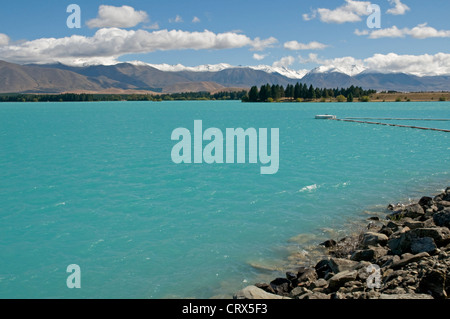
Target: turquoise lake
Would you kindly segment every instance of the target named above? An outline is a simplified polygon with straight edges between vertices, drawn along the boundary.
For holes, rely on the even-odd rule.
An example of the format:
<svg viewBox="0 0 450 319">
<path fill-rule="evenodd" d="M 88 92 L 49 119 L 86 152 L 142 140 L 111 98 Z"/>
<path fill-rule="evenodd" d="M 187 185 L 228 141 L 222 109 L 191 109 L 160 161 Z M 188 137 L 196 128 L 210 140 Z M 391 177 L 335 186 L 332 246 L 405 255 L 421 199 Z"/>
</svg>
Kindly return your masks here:
<svg viewBox="0 0 450 319">
<path fill-rule="evenodd" d="M 389 202 L 402 202 L 432 194 L 450 185 L 450 133 L 313 119 L 318 114 L 334 114 L 340 117 L 450 118 L 450 103 L 340 103 L 246 104 L 238 102 L 198 102 L 14 103 L 0 103 L 0 298 L 205 298 L 230 296 L 239 289 L 267 278 L 275 278 L 276 273 L 259 270 L 255 265 L 278 266 L 291 254 L 327 239 L 335 231 L 344 233 L 353 222 L 367 219 L 366 211 L 382 212 Z M 280 128 L 280 168 L 276 175 L 260 175 L 260 164 L 173 164 L 170 151 L 177 142 L 171 140 L 172 130 L 183 127 L 193 131 L 194 120 L 203 120 L 203 128 L 217 127 L 225 132 L 227 128 Z M 81 289 L 68 289 L 66 267 L 75 263 L 81 267 Z M 430 122 L 408 121 L 403 124 L 450 129 L 450 122 Z"/>
</svg>

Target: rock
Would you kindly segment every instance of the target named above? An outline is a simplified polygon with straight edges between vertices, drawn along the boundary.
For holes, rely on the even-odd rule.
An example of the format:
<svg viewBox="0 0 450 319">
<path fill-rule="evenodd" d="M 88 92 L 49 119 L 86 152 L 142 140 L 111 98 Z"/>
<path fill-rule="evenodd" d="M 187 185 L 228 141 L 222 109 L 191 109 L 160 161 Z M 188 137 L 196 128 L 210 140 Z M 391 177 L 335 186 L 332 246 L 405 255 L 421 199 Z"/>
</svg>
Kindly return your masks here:
<svg viewBox="0 0 450 319">
<path fill-rule="evenodd" d="M 384 300 L 388 299 L 393 300 L 395 299 L 400 300 L 411 299 L 415 300 L 424 299 L 434 299 L 431 295 L 425 294 L 403 294 L 397 295 L 381 294 L 379 297 L 379 299 L 384 299 Z"/>
<path fill-rule="evenodd" d="M 369 246 L 375 246 L 379 244 L 379 245 L 384 246 L 387 244 L 389 238 L 384 234 L 371 232 L 368 232 L 363 235 L 362 244 L 362 245 L 366 247 Z"/>
<path fill-rule="evenodd" d="M 329 284 L 328 289 L 332 292 L 338 291 L 340 287 L 344 286 L 345 283 L 356 280 L 357 275 L 357 271 L 344 271 L 335 275 L 329 280 Z"/>
<path fill-rule="evenodd" d="M 236 293 L 233 297 L 233 299 L 243 300 L 246 299 L 262 300 L 279 299 L 292 299 L 290 298 L 276 295 L 268 293 L 261 289 L 255 286 L 249 286 L 245 288 Z"/>
<path fill-rule="evenodd" d="M 404 214 L 403 212 L 404 217 L 409 217 L 414 219 L 420 217 L 424 215 L 425 213 L 422 207 L 418 204 L 415 204 L 405 207 Z"/>
<path fill-rule="evenodd" d="M 358 264 L 358 262 L 346 259 L 340 258 L 331 258 L 330 261 L 330 266 L 332 270 L 333 273 L 337 274 L 341 272 L 350 270 L 354 270 L 355 268 Z"/>
<path fill-rule="evenodd" d="M 373 221 L 380 221 L 380 218 L 376 216 L 371 216 L 373 217 L 369 217 L 368 220 Z"/>
<path fill-rule="evenodd" d="M 298 299 L 303 295 L 309 293 L 311 293 L 311 291 L 304 287 L 296 287 L 291 291 L 290 295 L 292 298 L 296 298 Z"/>
<path fill-rule="evenodd" d="M 381 247 L 369 247 L 369 249 L 355 251 L 355 253 L 351 256 L 351 260 L 356 261 L 373 261 L 386 255 L 387 255 L 388 252 L 389 251 Z"/>
<path fill-rule="evenodd" d="M 450 228 L 450 211 L 445 211 L 447 210 L 439 212 L 438 212 L 433 215 L 433 220 L 434 222 L 437 226 Z"/>
<path fill-rule="evenodd" d="M 404 225 L 408 227 L 408 228 L 412 230 L 415 229 L 420 228 L 424 228 L 425 226 L 425 222 L 410 220 L 405 220 L 404 223 Z"/>
<path fill-rule="evenodd" d="M 419 292 L 430 293 L 434 298 L 439 299 L 445 299 L 447 296 L 445 289 L 446 274 L 439 270 L 433 269 L 426 273 L 425 275 L 421 280 L 419 284 Z"/>
<path fill-rule="evenodd" d="M 286 278 L 290 281 L 292 282 L 296 280 L 297 280 L 297 274 L 296 274 L 292 272 L 287 272 L 286 274 Z"/>
<path fill-rule="evenodd" d="M 297 281 L 298 283 L 307 282 L 313 282 L 317 280 L 318 278 L 318 276 L 316 270 L 312 268 L 308 268 L 302 272 L 299 272 Z"/>
<path fill-rule="evenodd" d="M 332 240 L 328 240 L 320 244 L 320 246 L 324 246 L 326 248 L 331 248 L 335 246 L 336 246 L 337 242 L 331 239 Z"/>
<path fill-rule="evenodd" d="M 406 254 L 402 255 L 402 258 L 398 261 L 393 263 L 391 267 L 393 269 L 397 269 L 405 266 L 410 263 L 419 261 L 422 259 L 430 256 L 428 253 L 424 252 L 419 254 L 414 255 L 410 254 Z"/>
<path fill-rule="evenodd" d="M 291 283 L 288 279 L 284 278 L 278 278 L 274 280 L 270 283 L 270 285 L 271 287 L 277 295 L 284 295 L 289 293 L 291 287 Z"/>
<path fill-rule="evenodd" d="M 407 233 L 402 233 L 400 236 L 392 238 L 388 241 L 388 246 L 392 252 L 396 255 L 401 255 L 405 253 L 410 251 L 411 240 Z"/>
<path fill-rule="evenodd" d="M 433 238 L 435 242 L 439 247 L 448 244 L 450 241 L 450 231 L 448 228 L 444 227 L 437 227 L 433 228 L 421 228 L 412 230 L 411 233 L 412 235 L 420 238 L 425 237 L 429 237 Z"/>
<path fill-rule="evenodd" d="M 425 207 L 429 207 L 433 205 L 433 199 L 431 197 L 425 196 L 421 198 L 418 203 L 421 207 L 425 209 Z"/>
<path fill-rule="evenodd" d="M 331 263 L 329 259 L 324 259 L 320 261 L 319 261 L 314 268 L 315 268 L 316 271 L 319 278 L 325 278 L 328 273 L 332 273 L 333 271 L 331 267 Z"/>
<path fill-rule="evenodd" d="M 411 243 L 411 252 L 414 254 L 418 254 L 424 252 L 431 254 L 436 251 L 437 247 L 435 243 L 433 238 L 429 237 L 424 237 L 422 238 L 414 238 Z"/>
<path fill-rule="evenodd" d="M 323 293 L 317 292 L 311 292 L 304 294 L 298 299 L 304 299 L 308 300 L 309 299 L 314 300 L 312 299 L 321 300 L 326 300 L 331 298 L 331 296 Z"/>
<path fill-rule="evenodd" d="M 390 228 L 385 225 L 384 224 L 379 232 L 380 233 L 385 235 L 389 237 L 393 234 L 394 231 Z"/>
<path fill-rule="evenodd" d="M 321 278 L 317 280 L 310 285 L 310 289 L 313 290 L 319 288 L 326 288 L 328 286 L 328 282 L 325 279 Z"/>
</svg>

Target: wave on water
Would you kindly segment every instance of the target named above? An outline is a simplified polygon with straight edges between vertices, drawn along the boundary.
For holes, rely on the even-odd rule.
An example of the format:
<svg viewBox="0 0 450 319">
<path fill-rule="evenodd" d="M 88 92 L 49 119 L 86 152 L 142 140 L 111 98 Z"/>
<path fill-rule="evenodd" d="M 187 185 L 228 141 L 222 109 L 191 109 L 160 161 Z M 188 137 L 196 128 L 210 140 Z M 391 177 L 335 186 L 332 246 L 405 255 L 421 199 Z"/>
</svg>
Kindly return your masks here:
<svg viewBox="0 0 450 319">
<path fill-rule="evenodd" d="M 316 184 L 314 184 L 312 185 L 306 186 L 299 190 L 300 193 L 307 192 L 312 192 L 318 189 L 320 187 Z"/>
</svg>

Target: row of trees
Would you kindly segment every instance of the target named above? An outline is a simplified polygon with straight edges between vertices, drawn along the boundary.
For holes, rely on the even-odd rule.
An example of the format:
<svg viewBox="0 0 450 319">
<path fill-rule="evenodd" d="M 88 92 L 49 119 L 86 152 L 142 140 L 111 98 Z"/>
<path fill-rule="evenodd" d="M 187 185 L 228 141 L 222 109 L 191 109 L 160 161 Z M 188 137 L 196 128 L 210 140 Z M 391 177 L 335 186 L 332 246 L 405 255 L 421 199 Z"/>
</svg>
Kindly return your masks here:
<svg viewBox="0 0 450 319">
<path fill-rule="evenodd" d="M 247 91 L 243 90 L 242 91 L 232 92 L 219 92 L 212 94 L 208 92 L 189 92 L 185 93 L 163 94 L 154 95 L 146 94 L 74 94 L 70 93 L 64 94 L 6 94 L 0 95 L 0 102 L 89 102 L 112 101 L 161 101 L 184 100 L 241 100 L 247 95 Z"/>
<path fill-rule="evenodd" d="M 269 85 L 271 84 L 262 85 L 260 89 L 256 86 L 252 87 L 247 95 L 243 99 L 244 102 L 257 102 L 278 101 L 282 99 L 299 100 L 312 100 L 324 98 L 334 98 L 343 97 L 350 102 L 355 98 L 361 98 L 376 93 L 376 90 L 365 90 L 360 87 L 352 86 L 346 89 L 342 88 L 329 89 L 325 88 L 316 88 L 311 85 L 309 87 L 305 84 L 298 83 L 294 85 L 289 84 L 285 89 L 282 85 Z"/>
</svg>

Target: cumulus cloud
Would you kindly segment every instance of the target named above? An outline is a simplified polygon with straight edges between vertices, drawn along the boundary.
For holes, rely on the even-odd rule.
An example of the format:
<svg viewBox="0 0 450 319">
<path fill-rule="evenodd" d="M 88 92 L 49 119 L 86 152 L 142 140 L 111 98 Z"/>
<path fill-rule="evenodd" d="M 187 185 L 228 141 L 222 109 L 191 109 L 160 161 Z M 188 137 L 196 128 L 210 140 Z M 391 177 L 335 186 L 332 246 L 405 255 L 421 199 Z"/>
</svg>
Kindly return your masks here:
<svg viewBox="0 0 450 319">
<path fill-rule="evenodd" d="M 172 23 L 180 23 L 184 22 L 183 19 L 180 15 L 176 15 L 176 17 L 174 18 L 169 19 L 169 22 Z"/>
<path fill-rule="evenodd" d="M 399 0 L 389 0 L 389 2 L 395 7 L 390 9 L 385 13 L 395 15 L 403 15 L 408 11 L 411 9 L 405 4 L 401 3 L 401 1 Z"/>
<path fill-rule="evenodd" d="M 195 16 L 192 21 L 192 23 L 198 23 L 202 21 L 196 16 Z"/>
<path fill-rule="evenodd" d="M 321 8 L 314 10 L 309 14 L 303 14 L 303 19 L 307 21 L 311 20 L 318 16 L 322 22 L 329 23 L 333 23 L 340 24 L 350 22 L 357 22 L 362 20 L 361 16 L 367 16 L 371 13 L 367 9 L 371 2 L 367 1 L 345 0 L 345 4 L 335 9 Z"/>
<path fill-rule="evenodd" d="M 278 61 L 275 61 L 272 66 L 275 67 L 287 67 L 295 63 L 296 59 L 294 57 L 290 56 L 287 56 L 282 58 Z"/>
<path fill-rule="evenodd" d="M 254 53 L 253 55 L 253 59 L 258 60 L 256 61 L 260 61 L 266 58 L 267 56 L 267 54 L 260 54 Z"/>
<path fill-rule="evenodd" d="M 361 36 L 368 35 L 370 39 L 389 38 L 398 38 L 403 37 L 410 36 L 417 39 L 436 38 L 446 38 L 450 37 L 450 30 L 438 30 L 432 27 L 428 26 L 425 22 L 424 24 L 420 24 L 412 29 L 408 28 L 403 28 L 401 29 L 396 26 L 393 26 L 389 28 L 381 29 L 374 30 L 370 32 L 368 31 L 363 31 L 355 30 L 355 34 Z"/>
<path fill-rule="evenodd" d="M 0 46 L 0 59 L 20 63 L 52 63 L 57 61 L 70 64 L 77 59 L 91 60 L 112 59 L 127 54 L 147 53 L 157 51 L 194 49 L 192 50 L 217 50 L 247 47 L 260 49 L 276 41 L 273 37 L 262 41 L 259 37 L 253 40 L 245 35 L 228 32 L 219 34 L 206 30 L 202 32 L 192 32 L 177 30 L 160 30 L 151 32 L 144 30 L 127 30 L 115 28 L 104 28 L 99 30 L 91 37 L 77 35 L 61 38 L 43 38 L 10 45 Z"/>
<path fill-rule="evenodd" d="M 269 48 L 273 47 L 274 44 L 278 43 L 278 40 L 276 38 L 272 37 L 265 39 L 261 39 L 258 37 L 253 40 L 251 45 L 254 51 L 262 51 L 268 48 Z"/>
<path fill-rule="evenodd" d="M 320 50 L 324 49 L 329 46 L 315 41 L 314 41 L 307 44 L 300 43 L 296 41 L 291 41 L 284 43 L 284 48 L 290 50 L 294 51 L 303 50 Z"/>
<path fill-rule="evenodd" d="M 8 36 L 5 34 L 0 33 L 0 46 L 4 46 L 8 45 L 10 40 L 9 36 Z"/>
<path fill-rule="evenodd" d="M 121 7 L 117 7 L 106 5 L 100 5 L 98 13 L 98 17 L 94 19 L 90 20 L 86 23 L 89 28 L 107 28 L 111 27 L 124 28 L 130 28 L 148 20 L 148 14 L 144 11 L 137 11 L 132 7 L 125 5 Z"/>
<path fill-rule="evenodd" d="M 338 69 L 356 74 L 366 69 L 384 73 L 403 73 L 412 74 L 418 76 L 429 76 L 450 75 L 450 54 L 444 53 L 438 53 L 434 55 L 427 54 L 421 55 L 400 55 L 393 52 L 388 54 L 376 54 L 365 59 L 357 59 L 350 56 L 331 59 L 320 59 L 317 54 L 309 54 L 308 58 L 300 58 L 300 62 L 305 63 L 315 63 L 321 65 L 323 70 Z"/>
</svg>

